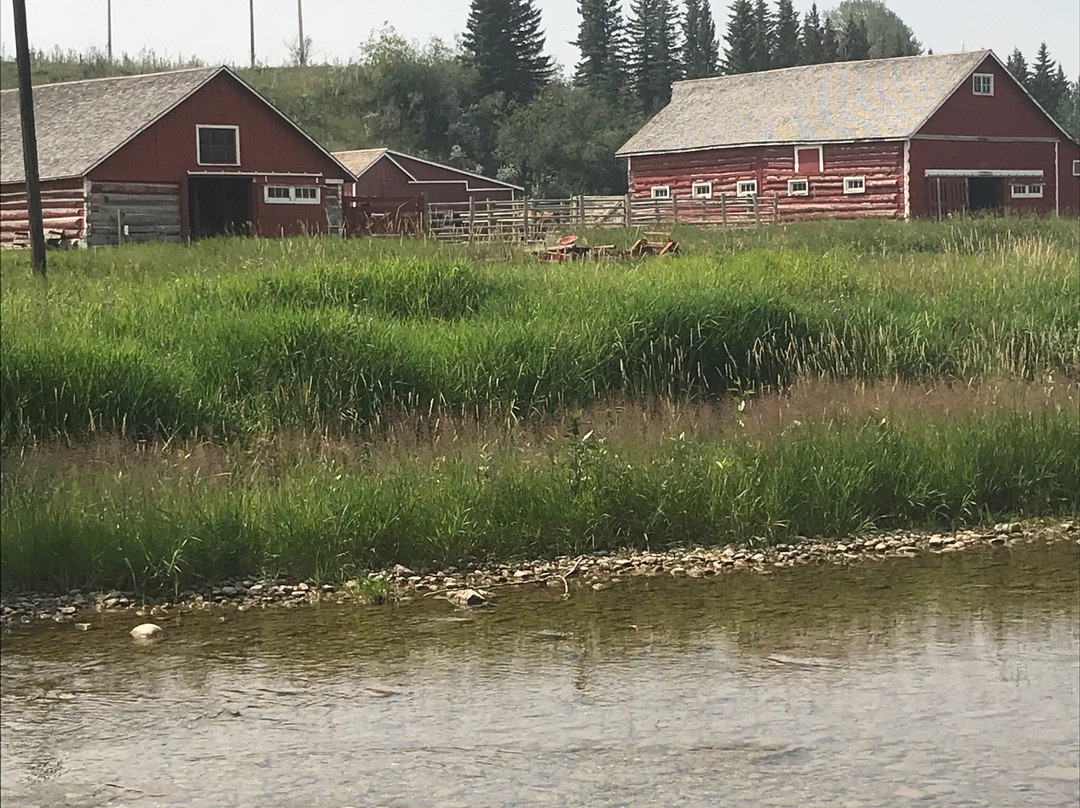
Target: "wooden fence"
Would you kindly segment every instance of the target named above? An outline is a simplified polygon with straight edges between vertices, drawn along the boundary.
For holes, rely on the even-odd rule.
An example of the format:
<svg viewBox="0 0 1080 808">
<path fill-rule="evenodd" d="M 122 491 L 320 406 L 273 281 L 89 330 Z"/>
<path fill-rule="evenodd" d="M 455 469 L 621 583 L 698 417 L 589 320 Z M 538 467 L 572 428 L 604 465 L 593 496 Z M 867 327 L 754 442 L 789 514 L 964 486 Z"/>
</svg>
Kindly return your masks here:
<svg viewBox="0 0 1080 808">
<path fill-rule="evenodd" d="M 436 239 L 450 241 L 501 240 L 539 240 L 550 234 L 563 235 L 570 228 L 628 228 L 684 224 L 712 226 L 760 226 L 779 222 L 777 194 L 765 197 L 722 194 L 708 199 L 636 199 L 629 196 L 581 196 L 557 200 L 523 199 L 508 201 L 471 199 L 467 202 L 451 203 L 428 203 L 424 220 L 425 233 Z"/>
</svg>

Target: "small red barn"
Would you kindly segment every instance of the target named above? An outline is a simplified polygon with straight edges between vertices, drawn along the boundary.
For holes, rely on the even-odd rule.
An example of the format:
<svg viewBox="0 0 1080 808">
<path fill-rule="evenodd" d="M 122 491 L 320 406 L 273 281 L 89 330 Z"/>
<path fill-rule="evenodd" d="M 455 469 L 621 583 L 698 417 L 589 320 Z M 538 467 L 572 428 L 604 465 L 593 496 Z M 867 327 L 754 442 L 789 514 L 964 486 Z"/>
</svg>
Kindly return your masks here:
<svg viewBox="0 0 1080 808">
<path fill-rule="evenodd" d="M 716 196 L 777 196 L 779 214 L 785 218 L 885 216 L 903 218 L 985 210 L 1077 213 L 1080 209 L 1080 146 L 1041 108 L 990 50 L 827 64 L 677 82 L 670 102 L 616 153 L 627 158 L 630 192 L 637 198 L 712 198 Z"/>
<path fill-rule="evenodd" d="M 350 191 L 351 196 L 367 198 L 396 198 L 422 196 L 430 203 L 468 202 L 471 196 L 475 201 L 498 200 L 513 200 L 516 194 L 524 193 L 522 187 L 385 148 L 335 152 L 334 156 L 353 173 L 356 179 Z"/>
<path fill-rule="evenodd" d="M 342 219 L 342 188 L 353 179 L 349 171 L 226 66 L 36 86 L 33 90 L 45 227 L 53 236 L 92 246 L 143 240 L 175 241 L 231 233 L 271 236 L 339 231 Z M 7 245 L 25 240 L 28 228 L 17 89 L 0 93 L 0 240 Z"/>
</svg>

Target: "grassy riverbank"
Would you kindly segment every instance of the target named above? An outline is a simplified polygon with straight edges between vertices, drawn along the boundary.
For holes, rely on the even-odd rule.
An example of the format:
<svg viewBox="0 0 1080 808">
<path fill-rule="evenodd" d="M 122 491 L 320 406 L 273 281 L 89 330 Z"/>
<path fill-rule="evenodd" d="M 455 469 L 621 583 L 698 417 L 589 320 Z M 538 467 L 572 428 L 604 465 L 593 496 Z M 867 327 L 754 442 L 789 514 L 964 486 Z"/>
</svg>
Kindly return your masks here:
<svg viewBox="0 0 1080 808">
<path fill-rule="evenodd" d="M 4 258 L 0 307 L 0 437 L 5 448 L 57 436 L 78 439 L 102 432 L 140 438 L 201 437 L 225 441 L 292 430 L 346 432 L 361 424 L 422 413 L 524 418 L 613 396 L 693 399 L 813 377 L 872 379 L 1034 377 L 1045 370 L 1074 371 L 1080 364 L 1076 227 L 1070 221 L 986 220 L 953 225 L 882 223 L 807 225 L 751 234 L 688 232 L 686 257 L 619 264 L 539 265 L 503 248 L 457 249 L 418 243 L 232 240 L 204 242 L 188 248 L 158 245 L 53 255 L 50 280 L 32 279 L 24 257 Z"/>
<path fill-rule="evenodd" d="M 509 246 L 445 246 L 416 241 L 232 240 L 50 254 L 49 279 L 32 278 L 25 255 L 4 254 L 0 280 L 0 432 L 3 454 L 0 585 L 6 591 L 86 586 L 173 590 L 232 575 L 284 572 L 299 579 L 336 580 L 397 563 L 427 567 L 611 550 L 783 539 L 918 525 L 961 525 L 1010 515 L 1050 516 L 1080 511 L 1080 413 L 1076 399 L 1080 350 L 1080 226 L 1069 220 L 987 219 L 950 224 L 881 222 L 819 223 L 754 231 L 679 231 L 687 254 L 671 259 L 542 266 Z M 590 239 L 629 243 L 637 233 L 589 233 Z"/>
</svg>

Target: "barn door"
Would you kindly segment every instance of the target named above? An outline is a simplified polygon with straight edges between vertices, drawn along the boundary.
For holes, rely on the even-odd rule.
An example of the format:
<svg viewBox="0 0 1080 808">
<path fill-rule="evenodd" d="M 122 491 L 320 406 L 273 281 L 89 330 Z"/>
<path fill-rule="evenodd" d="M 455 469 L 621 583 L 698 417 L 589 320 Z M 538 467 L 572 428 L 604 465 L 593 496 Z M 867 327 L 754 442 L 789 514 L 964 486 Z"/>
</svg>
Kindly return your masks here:
<svg viewBox="0 0 1080 808">
<path fill-rule="evenodd" d="M 927 185 L 928 195 L 928 209 L 933 217 L 939 221 L 948 216 L 967 213 L 969 209 L 969 200 L 968 177 L 932 177 Z"/>
</svg>

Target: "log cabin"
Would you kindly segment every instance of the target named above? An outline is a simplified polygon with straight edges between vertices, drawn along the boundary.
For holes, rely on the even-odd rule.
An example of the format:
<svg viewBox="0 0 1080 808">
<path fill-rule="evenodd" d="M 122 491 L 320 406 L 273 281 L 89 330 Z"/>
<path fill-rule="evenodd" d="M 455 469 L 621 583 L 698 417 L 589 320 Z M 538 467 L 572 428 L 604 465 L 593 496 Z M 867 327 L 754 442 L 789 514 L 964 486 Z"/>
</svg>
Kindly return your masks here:
<svg viewBox="0 0 1080 808">
<path fill-rule="evenodd" d="M 149 240 L 180 241 L 226 234 L 273 236 L 340 231 L 342 219 L 342 188 L 354 178 L 343 165 L 226 66 L 34 86 L 33 91 L 44 224 L 49 239 L 67 245 L 97 246 Z M 17 90 L 0 91 L 0 246 L 25 244 L 29 232 Z"/>
<path fill-rule="evenodd" d="M 935 217 L 974 212 L 1077 213 L 1080 209 L 1080 146 L 1020 85 L 991 50 L 816 65 L 675 82 L 670 103 L 652 118 L 616 154 L 626 159 L 630 192 L 636 199 L 709 199 L 724 194 L 731 197 L 775 197 L 779 218 Z"/>
</svg>

